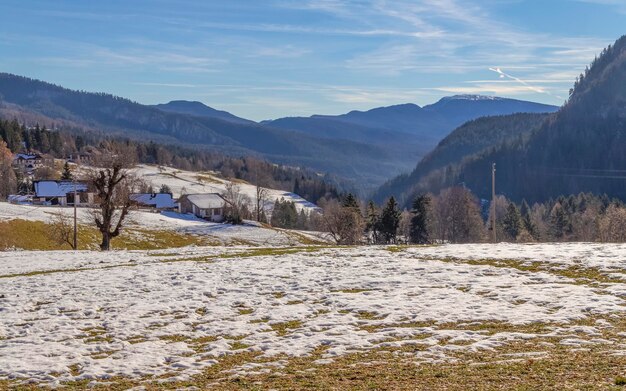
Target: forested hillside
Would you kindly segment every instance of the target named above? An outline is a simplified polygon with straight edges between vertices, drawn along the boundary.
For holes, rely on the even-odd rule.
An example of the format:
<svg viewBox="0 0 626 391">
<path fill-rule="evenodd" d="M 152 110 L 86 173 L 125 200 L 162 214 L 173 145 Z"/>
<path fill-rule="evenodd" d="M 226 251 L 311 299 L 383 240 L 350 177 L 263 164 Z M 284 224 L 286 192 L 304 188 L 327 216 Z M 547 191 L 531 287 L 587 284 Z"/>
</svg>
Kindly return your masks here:
<svg viewBox="0 0 626 391">
<path fill-rule="evenodd" d="M 434 191 L 439 188 L 437 183 L 441 177 L 446 175 L 445 168 L 460 164 L 462 160 L 467 157 L 497 146 L 501 143 L 528 135 L 548 118 L 551 114 L 535 114 L 524 113 L 504 116 L 484 117 L 465 123 L 440 142 L 434 150 L 424 157 L 410 174 L 398 176 L 384 184 L 373 196 L 374 201 L 381 202 L 391 195 L 395 195 L 403 203 L 410 202 L 409 197 L 419 189 L 428 188 Z"/>
<path fill-rule="evenodd" d="M 603 51 L 577 79 L 568 101 L 563 107 L 526 136 L 508 139 L 496 146 L 475 154 L 469 154 L 459 163 L 449 164 L 437 171 L 433 171 L 415 183 L 411 183 L 413 193 L 436 190 L 455 184 L 463 183 L 482 198 L 489 198 L 491 190 L 491 163 L 497 163 L 497 192 L 517 201 L 525 199 L 529 202 L 546 200 L 564 194 L 576 194 L 580 192 L 591 192 L 626 199 L 626 152 L 626 67 L 626 37 L 622 37 Z"/>
</svg>

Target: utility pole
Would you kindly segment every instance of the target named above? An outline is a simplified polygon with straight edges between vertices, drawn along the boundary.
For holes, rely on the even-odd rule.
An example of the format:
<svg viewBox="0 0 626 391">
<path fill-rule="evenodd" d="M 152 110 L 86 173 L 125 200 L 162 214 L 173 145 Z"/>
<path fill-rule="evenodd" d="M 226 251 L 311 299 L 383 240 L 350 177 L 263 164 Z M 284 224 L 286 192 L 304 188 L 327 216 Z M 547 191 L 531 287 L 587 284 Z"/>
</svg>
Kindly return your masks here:
<svg viewBox="0 0 626 391">
<path fill-rule="evenodd" d="M 74 250 L 77 250 L 77 189 L 76 180 L 74 176 L 73 180 L 74 194 L 74 222 L 73 220 L 74 225 L 73 240 L 73 244 Z"/>
<path fill-rule="evenodd" d="M 492 218 L 491 224 L 492 228 L 492 233 L 493 243 L 497 243 L 496 224 L 496 202 L 495 183 L 496 165 L 494 162 L 492 165 L 492 212 L 491 210 Z"/>
</svg>

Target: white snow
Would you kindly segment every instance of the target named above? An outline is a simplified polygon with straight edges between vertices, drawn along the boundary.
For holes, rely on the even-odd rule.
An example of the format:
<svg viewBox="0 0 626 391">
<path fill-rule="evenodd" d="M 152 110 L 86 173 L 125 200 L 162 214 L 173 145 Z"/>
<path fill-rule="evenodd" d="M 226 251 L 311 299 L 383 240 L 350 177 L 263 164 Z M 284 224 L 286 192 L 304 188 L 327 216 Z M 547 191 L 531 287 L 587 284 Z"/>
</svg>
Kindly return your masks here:
<svg viewBox="0 0 626 391">
<path fill-rule="evenodd" d="M 117 375 L 131 377 L 177 373 L 177 378 L 186 378 L 215 363 L 222 355 L 234 353 L 232 337 L 243 337 L 238 342 L 248 345 L 247 349 L 278 358 L 274 365 L 282 365 L 278 357 L 307 355 L 318 346 L 329 346 L 320 365 L 343 353 L 409 343 L 425 346 L 415 354 L 416 360 L 440 361 L 456 350 L 490 349 L 510 342 L 535 338 L 536 334 L 519 332 L 488 333 L 464 329 L 453 324 L 497 321 L 518 325 L 540 322 L 555 323 L 550 335 L 561 338 L 560 344 L 577 347 L 602 341 L 595 336 L 607 324 L 600 322 L 593 327 L 567 324 L 590 315 L 624 313 L 626 284 L 585 285 L 551 273 L 536 273 L 501 267 L 446 261 L 444 257 L 516 259 L 590 267 L 597 265 L 616 266 L 626 259 L 626 245 L 575 244 L 505 245 L 452 245 L 418 248 L 393 253 L 382 247 L 332 248 L 297 252 L 275 249 L 283 254 L 246 256 L 252 249 L 244 247 L 194 247 L 161 251 L 69 252 L 0 252 L 0 378 L 28 379 L 53 385 L 65 380 L 102 379 Z M 272 328 L 289 321 L 302 322 L 282 335 Z M 210 336 L 215 338 L 197 351 L 192 339 Z M 263 370 L 253 364 L 240 368 L 237 373 Z M 411 322 L 426 322 L 409 328 L 398 325 Z M 80 372 L 73 376 L 69 367 L 78 364 Z M 186 336 L 188 340 L 171 341 L 171 336 Z M 358 316 L 363 310 L 376 316 Z"/>
<path fill-rule="evenodd" d="M 144 180 L 157 189 L 164 184 L 168 186 L 172 191 L 175 198 L 183 194 L 222 193 L 226 190 L 226 185 L 231 182 L 219 177 L 213 173 L 209 172 L 195 172 L 180 170 L 174 168 L 168 167 L 149 165 L 139 165 L 131 171 L 138 177 Z M 319 209 L 316 205 L 293 193 L 280 190 L 270 189 L 265 189 L 267 199 L 265 207 L 270 212 L 276 200 L 283 199 L 294 202 L 298 211 L 304 209 L 308 211 Z M 241 194 L 244 195 L 253 203 L 256 198 L 256 186 L 243 182 L 236 182 Z"/>
</svg>

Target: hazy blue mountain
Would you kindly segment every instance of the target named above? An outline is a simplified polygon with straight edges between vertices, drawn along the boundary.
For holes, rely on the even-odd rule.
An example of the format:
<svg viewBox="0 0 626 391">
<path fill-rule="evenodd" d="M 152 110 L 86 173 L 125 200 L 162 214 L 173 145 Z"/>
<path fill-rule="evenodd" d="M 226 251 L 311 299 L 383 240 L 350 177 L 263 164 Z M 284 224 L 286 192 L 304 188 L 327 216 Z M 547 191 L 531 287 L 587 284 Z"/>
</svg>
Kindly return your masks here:
<svg viewBox="0 0 626 391">
<path fill-rule="evenodd" d="M 198 101 L 174 100 L 176 101 L 171 101 L 165 104 L 158 104 L 153 106 L 163 111 L 182 114 L 187 114 L 195 116 L 222 119 L 231 122 L 237 123 L 250 124 L 255 123 L 253 121 L 238 117 L 228 112 L 212 108 Z"/>
<path fill-rule="evenodd" d="M 257 155 L 278 163 L 307 167 L 353 179 L 357 184 L 371 187 L 381 183 L 391 174 L 406 170 L 410 159 L 404 158 L 388 148 L 347 140 L 333 140 L 251 122 L 244 123 L 218 118 L 169 112 L 108 94 L 69 90 L 49 83 L 5 73 L 0 73 L 0 113 L 13 118 L 15 113 L 20 113 L 20 118 L 36 118 L 50 127 L 56 123 L 82 127 L 141 140 L 152 140 L 164 143 L 173 143 L 234 154 L 238 156 Z"/>
<path fill-rule="evenodd" d="M 371 142 L 379 139 L 383 142 L 391 139 L 419 146 L 420 151 L 428 151 L 453 130 L 467 121 L 485 116 L 503 115 L 517 113 L 530 113 L 555 112 L 559 107 L 504 98 L 469 95 L 460 95 L 442 99 L 434 104 L 423 107 L 413 104 L 404 104 L 377 108 L 366 111 L 353 111 L 338 116 L 320 115 L 285 118 L 263 122 L 275 127 L 300 131 L 309 134 L 332 138 Z"/>
<path fill-rule="evenodd" d="M 481 117 L 506 115 L 516 113 L 549 113 L 556 112 L 559 108 L 556 106 L 538 103 L 498 97 L 475 95 L 456 95 L 449 97 L 445 97 L 433 104 L 424 107 L 424 111 L 435 113 L 441 118 L 445 119 L 447 123 L 455 128 L 468 121 Z"/>
</svg>

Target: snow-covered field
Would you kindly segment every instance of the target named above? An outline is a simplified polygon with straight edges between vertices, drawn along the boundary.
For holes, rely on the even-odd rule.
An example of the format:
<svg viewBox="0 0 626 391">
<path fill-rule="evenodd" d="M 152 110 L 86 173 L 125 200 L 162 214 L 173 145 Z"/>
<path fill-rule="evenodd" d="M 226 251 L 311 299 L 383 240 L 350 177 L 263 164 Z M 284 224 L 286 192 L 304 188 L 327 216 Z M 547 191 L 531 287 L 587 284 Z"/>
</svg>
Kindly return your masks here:
<svg viewBox="0 0 626 391">
<path fill-rule="evenodd" d="M 162 251 L 70 252 L 0 252 L 0 378 L 56 385 L 63 381 L 89 379 L 100 383 L 115 375 L 134 380 L 159 376 L 159 381 L 177 381 L 192 378 L 232 355 L 250 352 L 256 360 L 238 365 L 222 376 L 249 375 L 282 369 L 292 357 L 305 357 L 323 349 L 321 356 L 313 362 L 311 370 L 324 370 L 325 366 L 350 353 L 418 346 L 408 355 L 416 364 L 452 360 L 461 352 L 493 351 L 514 343 L 535 343 L 522 355 L 542 357 L 553 345 L 575 350 L 594 345 L 610 346 L 611 354 L 626 354 L 625 333 L 604 333 L 624 318 L 626 287 L 626 246 L 606 244 L 550 244 L 528 245 L 499 244 L 495 245 L 450 245 L 434 247 L 363 247 L 349 248 L 315 247 L 302 248 L 196 247 Z"/>
</svg>

